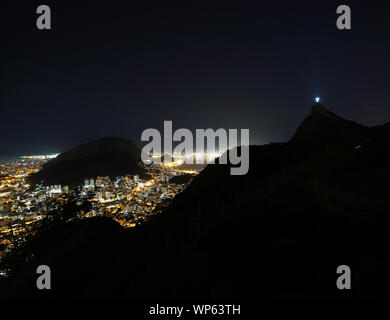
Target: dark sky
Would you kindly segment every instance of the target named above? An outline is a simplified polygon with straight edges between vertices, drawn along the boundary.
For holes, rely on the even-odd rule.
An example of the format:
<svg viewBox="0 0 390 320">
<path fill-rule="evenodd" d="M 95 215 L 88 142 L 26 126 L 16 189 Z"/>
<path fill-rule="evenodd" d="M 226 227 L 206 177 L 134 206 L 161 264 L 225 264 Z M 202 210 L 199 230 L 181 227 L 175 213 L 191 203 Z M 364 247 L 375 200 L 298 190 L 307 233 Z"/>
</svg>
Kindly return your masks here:
<svg viewBox="0 0 390 320">
<path fill-rule="evenodd" d="M 390 121 L 390 62 L 390 10 L 371 1 L 259 1 L 248 3 L 237 1 L 233 4 L 212 5 L 210 1 L 181 1 L 179 5 L 166 1 L 153 2 L 149 1 L 41 1 L 1 0 L 0 99 L 0 155 L 34 153 L 61 152 L 76 144 L 104 136 L 123 136 L 139 144 L 142 130 L 150 127 L 161 128 L 164 120 L 173 120 L 173 128 L 250 128 L 252 144 L 261 144 L 289 139 L 301 121 L 309 113 L 314 96 L 321 95 L 323 104 L 341 116 L 369 125 Z M 336 28 L 336 7 L 341 4 L 351 5 L 352 13 L 352 31 L 341 31 Z M 39 4 L 48 4 L 52 11 L 52 31 L 39 31 L 36 27 L 36 9 Z"/>
</svg>

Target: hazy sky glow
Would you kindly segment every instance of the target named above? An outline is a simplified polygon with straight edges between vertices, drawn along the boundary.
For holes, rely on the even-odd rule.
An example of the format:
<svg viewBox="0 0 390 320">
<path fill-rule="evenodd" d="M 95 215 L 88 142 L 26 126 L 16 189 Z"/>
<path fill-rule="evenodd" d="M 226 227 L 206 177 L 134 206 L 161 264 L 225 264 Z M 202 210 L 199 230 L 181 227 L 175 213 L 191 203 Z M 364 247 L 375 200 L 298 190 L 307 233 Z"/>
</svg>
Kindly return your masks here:
<svg viewBox="0 0 390 320">
<path fill-rule="evenodd" d="M 250 128 L 252 143 L 257 144 L 287 140 L 308 112 L 315 97 L 320 96 L 323 104 L 342 116 L 369 125 L 390 121 L 389 61 L 390 51 L 390 27 L 386 9 L 366 1 L 349 1 L 352 11 L 352 31 L 339 31 L 336 27 L 336 9 L 340 2 L 326 1 L 319 2 L 291 1 L 280 2 L 258 1 L 250 6 L 237 1 L 235 6 L 212 7 L 207 3 L 201 6 L 198 1 L 182 1 L 178 7 L 160 1 L 158 5 L 143 1 L 142 5 L 127 1 L 118 2 L 82 1 L 46 1 L 52 10 L 52 31 L 40 31 L 35 28 L 37 2 L 15 0 L 2 3 L 2 35 L 0 89 L 1 124 L 0 131 L 0 154 L 7 155 L 30 153 L 60 152 L 76 144 L 105 136 L 122 136 L 139 143 L 142 130 L 150 127 L 162 128 L 163 120 L 172 120 L 174 128 Z"/>
</svg>

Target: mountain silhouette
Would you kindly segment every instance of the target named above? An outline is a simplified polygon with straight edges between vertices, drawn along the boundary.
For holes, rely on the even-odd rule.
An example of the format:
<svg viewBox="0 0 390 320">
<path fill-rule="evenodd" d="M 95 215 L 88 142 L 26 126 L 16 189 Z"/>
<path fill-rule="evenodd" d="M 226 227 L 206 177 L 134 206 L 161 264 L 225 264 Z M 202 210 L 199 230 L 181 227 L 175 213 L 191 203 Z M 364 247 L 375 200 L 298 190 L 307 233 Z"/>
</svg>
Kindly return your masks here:
<svg viewBox="0 0 390 320">
<path fill-rule="evenodd" d="M 17 260 L 14 277 L 6 283 L 5 292 L 11 297 L 30 296 L 46 298 L 73 296 L 79 298 L 99 297 L 145 299 L 241 299 L 358 299 L 387 297 L 390 284 L 390 254 L 388 249 L 390 221 L 388 211 L 388 186 L 390 182 L 390 149 L 385 137 L 389 136 L 389 124 L 368 128 L 343 119 L 316 105 L 289 142 L 250 147 L 249 173 L 242 176 L 230 176 L 230 165 L 208 165 L 172 203 L 166 211 L 140 226 L 130 230 L 113 227 L 112 223 L 102 218 L 52 226 L 50 230 L 40 232 L 28 244 Z M 36 276 L 34 267 L 40 264 L 49 264 L 56 272 L 54 280 L 59 285 L 48 292 L 38 292 L 34 287 Z M 336 285 L 338 265 L 348 265 L 352 271 L 352 290 L 337 290 Z M 25 256 L 35 256 L 28 265 L 25 261 Z"/>
<path fill-rule="evenodd" d="M 318 103 L 317 103 L 312 106 L 311 114 L 305 118 L 290 141 L 291 143 L 304 144 L 321 145 L 331 143 L 338 143 L 336 144 L 361 141 L 368 133 L 368 128 L 353 121 L 347 120 L 333 113 Z"/>
<path fill-rule="evenodd" d="M 82 185 L 84 178 L 95 178 L 98 176 L 109 176 L 113 177 L 128 174 L 144 176 L 146 172 L 138 165 L 141 161 L 141 151 L 135 144 L 130 141 L 123 138 L 105 138 L 78 145 L 68 151 L 62 153 L 57 157 L 49 161 L 44 165 L 42 170 L 30 176 L 29 179 L 32 185 L 43 181 L 48 185 L 62 184 L 63 185 Z"/>
</svg>

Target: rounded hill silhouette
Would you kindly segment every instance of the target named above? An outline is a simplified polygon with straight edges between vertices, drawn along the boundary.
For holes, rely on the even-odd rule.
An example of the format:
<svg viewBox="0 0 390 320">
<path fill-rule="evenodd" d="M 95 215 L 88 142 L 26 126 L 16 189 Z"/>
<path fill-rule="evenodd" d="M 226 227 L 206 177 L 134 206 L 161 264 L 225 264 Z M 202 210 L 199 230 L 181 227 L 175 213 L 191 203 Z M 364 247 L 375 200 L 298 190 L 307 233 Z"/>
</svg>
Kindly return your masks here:
<svg viewBox="0 0 390 320">
<path fill-rule="evenodd" d="M 108 176 L 113 177 L 128 174 L 144 176 L 146 172 L 140 167 L 141 157 L 141 150 L 132 142 L 124 138 L 113 137 L 96 140 L 75 146 L 70 150 L 60 154 L 57 158 L 51 160 L 44 165 L 42 170 L 30 176 L 29 179 L 32 184 L 43 182 L 48 185 L 58 184 L 67 185 L 81 185 L 84 178 L 103 176 Z"/>
</svg>

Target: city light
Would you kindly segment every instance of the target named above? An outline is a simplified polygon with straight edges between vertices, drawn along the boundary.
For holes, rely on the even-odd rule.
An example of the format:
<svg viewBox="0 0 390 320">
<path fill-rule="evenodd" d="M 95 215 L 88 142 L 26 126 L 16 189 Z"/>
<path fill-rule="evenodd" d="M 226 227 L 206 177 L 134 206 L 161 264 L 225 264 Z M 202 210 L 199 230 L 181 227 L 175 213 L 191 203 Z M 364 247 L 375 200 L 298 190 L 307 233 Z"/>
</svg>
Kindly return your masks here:
<svg viewBox="0 0 390 320">
<path fill-rule="evenodd" d="M 21 156 L 22 159 L 41 160 L 51 159 L 55 158 L 60 154 L 50 154 L 48 155 L 33 155 L 25 156 Z"/>
<path fill-rule="evenodd" d="M 316 103 L 319 103 L 320 101 L 320 97 L 316 97 L 315 100 Z"/>
<path fill-rule="evenodd" d="M 28 181 L 28 176 L 40 170 L 45 163 L 58 155 L 33 155 L 20 157 L 14 161 L 3 163 L 0 168 L 0 259 L 6 254 L 17 248 L 24 243 L 27 238 L 36 232 L 45 217 L 51 212 L 61 212 L 61 208 L 71 200 L 81 205 L 86 202 L 90 202 L 90 207 L 87 211 L 81 210 L 71 219 L 85 219 L 97 216 L 108 216 L 126 228 L 132 228 L 150 219 L 150 217 L 161 212 L 163 208 L 168 206 L 174 197 L 185 189 L 192 179 L 179 183 L 169 182 L 174 177 L 188 174 L 194 177 L 202 170 L 203 166 L 191 168 L 187 166 L 181 167 L 185 162 L 183 157 L 177 154 L 173 158 L 174 162 L 148 165 L 142 167 L 147 173 L 147 178 L 136 175 L 125 175 L 113 179 L 107 176 L 103 177 L 86 177 L 80 181 L 80 186 L 70 186 L 58 184 L 50 185 L 41 184 L 31 187 Z M 203 157 L 207 155 L 202 153 L 192 155 Z M 208 156 L 215 157 L 216 153 Z"/>
</svg>

